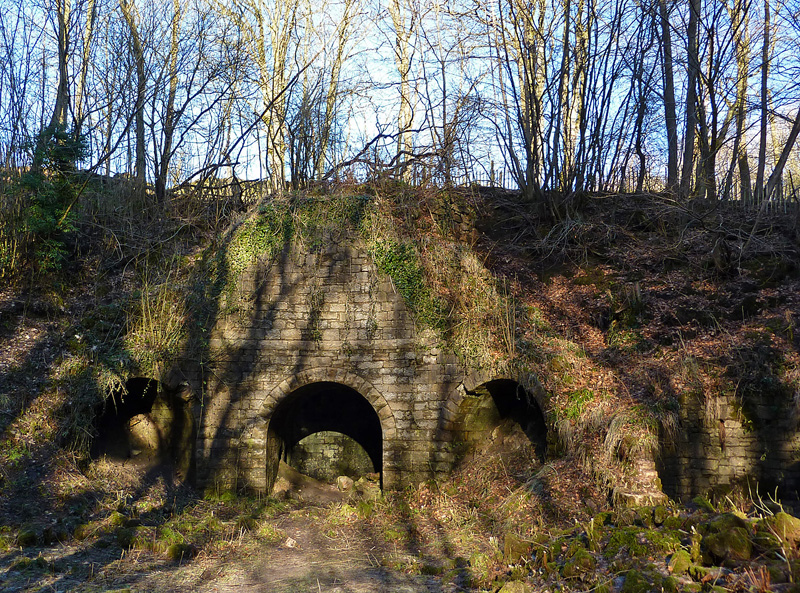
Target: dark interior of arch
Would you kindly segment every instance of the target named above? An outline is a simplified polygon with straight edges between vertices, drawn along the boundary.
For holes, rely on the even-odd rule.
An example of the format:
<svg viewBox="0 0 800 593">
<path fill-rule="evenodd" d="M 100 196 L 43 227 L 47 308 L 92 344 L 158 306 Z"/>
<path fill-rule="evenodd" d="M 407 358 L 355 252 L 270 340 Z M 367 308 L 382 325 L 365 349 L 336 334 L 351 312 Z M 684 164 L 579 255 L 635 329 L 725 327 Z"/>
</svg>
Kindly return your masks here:
<svg viewBox="0 0 800 593">
<path fill-rule="evenodd" d="M 127 381 L 124 390 L 116 390 L 109 395 L 103 405 L 99 406 L 95 419 L 95 427 L 97 435 L 93 441 L 91 451 L 92 457 L 96 458 L 103 455 L 115 459 L 125 459 L 131 456 L 131 445 L 128 432 L 128 425 L 131 419 L 141 414 L 147 414 L 151 411 L 159 390 L 159 385 L 156 380 L 145 378 L 132 378 Z"/>
<path fill-rule="evenodd" d="M 277 406 L 269 422 L 269 438 L 273 440 L 277 439 L 280 444 L 279 450 L 270 452 L 273 456 L 278 455 L 283 459 L 287 459 L 295 445 L 302 439 L 312 434 L 323 431 L 339 432 L 355 440 L 367 453 L 371 461 L 375 472 L 382 473 L 382 433 L 380 419 L 370 403 L 357 391 L 345 385 L 333 382 L 317 382 L 298 388 Z M 277 470 L 277 459 L 273 459 L 274 466 L 273 473 Z"/>
<path fill-rule="evenodd" d="M 193 460 L 193 448 L 194 424 L 191 411 L 185 402 L 154 379 L 146 378 L 133 378 L 126 381 L 125 388 L 112 392 L 97 410 L 95 418 L 96 437 L 93 441 L 90 453 L 93 458 L 104 456 L 111 459 L 122 460 L 134 457 L 141 461 L 165 463 L 174 467 L 176 471 L 189 477 Z"/>
<path fill-rule="evenodd" d="M 476 393 L 484 391 L 489 393 L 502 419 L 509 418 L 518 424 L 531 442 L 537 455 L 543 460 L 545 456 L 547 443 L 547 428 L 542 410 L 532 395 L 514 380 L 506 379 L 496 379 L 483 384 L 477 389 Z"/>
</svg>

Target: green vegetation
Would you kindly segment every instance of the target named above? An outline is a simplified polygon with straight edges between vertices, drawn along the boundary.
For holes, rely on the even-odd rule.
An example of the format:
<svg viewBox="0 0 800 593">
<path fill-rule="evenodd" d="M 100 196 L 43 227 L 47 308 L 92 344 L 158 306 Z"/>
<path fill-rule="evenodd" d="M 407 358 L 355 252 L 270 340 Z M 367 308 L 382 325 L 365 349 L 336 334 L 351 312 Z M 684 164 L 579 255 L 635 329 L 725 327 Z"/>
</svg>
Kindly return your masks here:
<svg viewBox="0 0 800 593">
<path fill-rule="evenodd" d="M 398 290 L 411 310 L 421 322 L 430 327 L 440 330 L 445 329 L 445 316 L 443 304 L 434 297 L 427 283 L 415 249 L 411 244 L 398 242 L 390 240 L 378 240 L 372 246 L 371 253 L 379 269 L 384 273 L 390 276 Z"/>
<path fill-rule="evenodd" d="M 33 148 L 40 166 L 31 168 L 18 178 L 0 184 L 0 271 L 0 278 L 13 279 L 23 274 L 27 267 L 37 279 L 43 279 L 60 269 L 68 254 L 63 240 L 66 234 L 74 231 L 75 216 L 72 208 L 79 190 L 79 183 L 75 174 L 75 164 L 85 156 L 87 151 L 85 140 L 62 126 L 56 126 L 42 131 Z"/>
<path fill-rule="evenodd" d="M 581 416 L 588 403 L 594 399 L 594 394 L 592 390 L 587 388 L 583 388 L 569 393 L 567 406 L 563 411 L 563 416 L 571 420 L 576 420 Z"/>
</svg>

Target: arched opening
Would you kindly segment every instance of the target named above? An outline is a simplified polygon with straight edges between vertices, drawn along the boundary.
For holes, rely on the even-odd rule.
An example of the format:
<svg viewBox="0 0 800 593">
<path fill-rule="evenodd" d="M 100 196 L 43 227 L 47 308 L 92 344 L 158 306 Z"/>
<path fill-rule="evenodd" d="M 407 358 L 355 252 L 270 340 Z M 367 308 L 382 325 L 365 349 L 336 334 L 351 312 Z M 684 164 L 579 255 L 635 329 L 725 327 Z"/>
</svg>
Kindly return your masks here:
<svg viewBox="0 0 800 593">
<path fill-rule="evenodd" d="M 178 396 L 165 388 L 157 380 L 146 378 L 133 378 L 126 381 L 125 388 L 111 393 L 102 406 L 98 408 L 95 419 L 96 437 L 92 443 L 91 454 L 93 458 L 105 457 L 111 460 L 122 461 L 131 459 L 143 465 L 170 464 L 186 478 L 191 470 L 194 438 L 194 420 L 190 407 Z"/>
<path fill-rule="evenodd" d="M 269 420 L 267 442 L 268 485 L 270 490 L 275 481 L 280 461 L 295 462 L 304 454 L 313 453 L 307 445 L 315 440 L 305 441 L 312 435 L 324 435 L 316 438 L 317 445 L 325 438 L 324 434 L 337 433 L 353 441 L 363 450 L 372 472 L 382 474 L 383 437 L 380 419 L 370 403 L 357 390 L 339 383 L 323 381 L 308 384 L 298 388 L 286 396 L 275 409 Z M 335 459 L 336 447 L 330 447 L 326 450 L 332 454 L 327 459 L 317 459 L 314 464 L 320 467 L 319 474 L 328 464 L 328 476 L 341 460 Z M 339 444 L 345 439 L 336 437 Z"/>
<path fill-rule="evenodd" d="M 340 476 L 346 476 L 356 480 L 365 475 L 375 471 L 373 463 L 365 449 L 354 439 L 342 433 L 333 431 L 320 431 L 305 437 L 298 442 L 287 455 L 286 462 L 293 468 L 301 473 L 321 481 L 332 483 Z"/>
<path fill-rule="evenodd" d="M 547 428 L 542 410 L 533 396 L 516 381 L 508 379 L 495 379 L 481 384 L 467 394 L 461 404 L 462 427 L 465 440 L 470 445 L 480 445 L 495 438 L 500 433 L 511 439 L 515 435 L 530 443 L 539 459 L 544 461 L 547 445 Z"/>
</svg>

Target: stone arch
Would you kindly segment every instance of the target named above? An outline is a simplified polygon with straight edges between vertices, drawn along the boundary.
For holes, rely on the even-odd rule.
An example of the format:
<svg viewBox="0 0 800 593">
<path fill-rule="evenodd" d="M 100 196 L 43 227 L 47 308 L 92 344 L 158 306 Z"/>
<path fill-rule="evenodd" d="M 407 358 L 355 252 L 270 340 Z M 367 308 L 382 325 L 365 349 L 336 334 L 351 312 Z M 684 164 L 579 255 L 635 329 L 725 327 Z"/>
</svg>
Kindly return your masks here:
<svg viewBox="0 0 800 593">
<path fill-rule="evenodd" d="M 483 369 L 468 374 L 450 396 L 445 406 L 451 430 L 463 434 L 467 441 L 481 438 L 481 433 L 490 433 L 492 427 L 470 426 L 479 418 L 490 421 L 504 419 L 511 419 L 522 428 L 539 456 L 542 460 L 546 453 L 549 428 L 546 421 L 547 413 L 545 392 L 534 376 L 525 377 L 522 381 L 504 374 L 493 374 Z"/>
<path fill-rule="evenodd" d="M 365 380 L 353 374 L 333 369 L 313 369 L 296 374 L 280 383 L 266 397 L 259 411 L 265 430 L 267 490 L 271 491 L 281 458 L 304 438 L 321 431 L 334 431 L 353 439 L 366 451 L 372 461 L 375 470 L 383 477 L 389 445 L 396 437 L 396 423 L 391 409 L 383 396 Z"/>
<path fill-rule="evenodd" d="M 380 419 L 384 440 L 394 439 L 396 435 L 396 422 L 392 411 L 383 395 L 365 379 L 343 370 L 331 368 L 320 368 L 302 371 L 283 381 L 270 391 L 266 397 L 259 411 L 259 416 L 268 421 L 278 404 L 297 389 L 313 383 L 329 382 L 341 384 L 351 388 L 360 394 L 372 407 Z"/>
<path fill-rule="evenodd" d="M 147 377 L 134 377 L 127 380 L 123 388 L 112 391 L 102 405 L 98 406 L 94 422 L 97 436 L 92 443 L 90 454 L 96 458 L 101 456 L 123 460 L 134 457 L 139 465 L 168 464 L 178 473 L 188 478 L 193 464 L 195 429 L 194 417 L 190 408 L 175 390 L 170 389 L 155 379 Z"/>
<path fill-rule="evenodd" d="M 549 410 L 549 406 L 545 396 L 545 392 L 539 381 L 534 375 L 530 374 L 524 377 L 518 377 L 505 373 L 495 374 L 484 369 L 480 369 L 472 372 L 464 378 L 456 395 L 462 398 L 467 393 L 473 392 L 482 385 L 492 381 L 503 380 L 514 381 L 524 388 L 528 394 L 534 398 L 542 413 L 546 416 Z"/>
</svg>

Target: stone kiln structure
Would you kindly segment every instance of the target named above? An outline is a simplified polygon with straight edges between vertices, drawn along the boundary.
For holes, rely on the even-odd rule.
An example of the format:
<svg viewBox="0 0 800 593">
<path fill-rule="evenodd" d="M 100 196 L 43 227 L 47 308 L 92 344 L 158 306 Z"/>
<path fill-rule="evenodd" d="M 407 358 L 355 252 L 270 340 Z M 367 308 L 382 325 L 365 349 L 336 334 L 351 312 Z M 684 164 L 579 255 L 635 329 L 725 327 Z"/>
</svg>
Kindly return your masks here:
<svg viewBox="0 0 800 593">
<path fill-rule="evenodd" d="M 289 459 L 293 448 L 304 437 L 322 431 L 338 431 L 362 445 L 386 489 L 404 486 L 450 471 L 457 460 L 457 445 L 466 438 L 491 431 L 502 416 L 520 415 L 522 428 L 543 447 L 546 430 L 540 406 L 513 381 L 491 382 L 497 377 L 469 375 L 454 355 L 441 349 L 433 332 L 418 328 L 390 279 L 378 271 L 368 254 L 352 246 L 336 246 L 310 253 L 295 245 L 286 248 L 276 261 L 255 263 L 237 275 L 226 306 L 208 335 L 209 364 L 202 368 L 186 359 L 168 382 L 183 385 L 185 399 L 195 402 L 196 442 L 193 473 L 199 486 L 271 491 L 280 459 Z M 480 424 L 465 425 L 464 402 L 482 399 L 500 402 Z"/>
<path fill-rule="evenodd" d="M 151 379 L 132 379 L 128 389 L 140 390 L 141 403 L 113 407 L 123 416 L 100 419 L 109 426 L 97 445 L 125 456 L 143 449 L 149 458 L 168 459 L 202 487 L 271 492 L 281 459 L 326 475 L 346 465 L 333 463 L 326 474 L 326 459 L 342 457 L 345 447 L 361 446 L 344 457 L 360 459 L 356 467 L 379 473 L 383 488 L 403 487 L 452 471 L 468 444 L 492 438 L 512 425 L 529 439 L 536 453 L 543 459 L 547 443 L 546 404 L 541 391 L 527 392 L 512 378 L 471 371 L 439 344 L 436 333 L 418 326 L 389 277 L 379 271 L 368 253 L 354 245 L 333 245 L 321 250 L 306 249 L 297 241 L 272 260 L 258 262 L 238 270 L 229 270 L 213 326 L 197 330 L 206 336 L 205 365 L 186 357 L 164 378 L 158 398 Z M 800 490 L 800 433 L 797 416 L 786 407 L 785 394 L 764 392 L 745 409 L 739 399 L 721 397 L 711 402 L 683 393 L 676 432 L 666 436 L 658 458 L 633 460 L 642 490 L 649 496 L 661 488 L 667 495 L 682 499 L 748 484 L 791 496 Z M 615 499 L 626 491 L 621 487 L 614 490 Z"/>
</svg>

